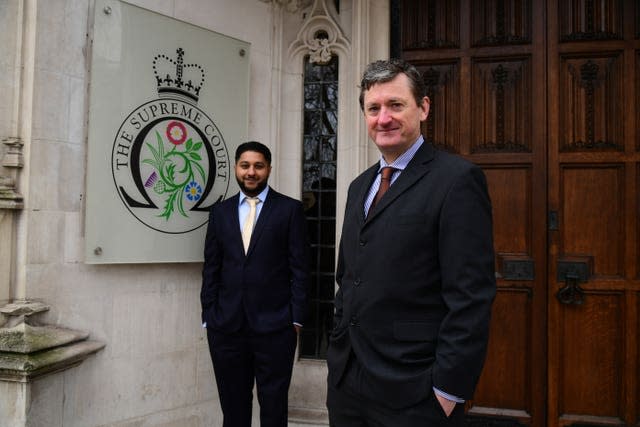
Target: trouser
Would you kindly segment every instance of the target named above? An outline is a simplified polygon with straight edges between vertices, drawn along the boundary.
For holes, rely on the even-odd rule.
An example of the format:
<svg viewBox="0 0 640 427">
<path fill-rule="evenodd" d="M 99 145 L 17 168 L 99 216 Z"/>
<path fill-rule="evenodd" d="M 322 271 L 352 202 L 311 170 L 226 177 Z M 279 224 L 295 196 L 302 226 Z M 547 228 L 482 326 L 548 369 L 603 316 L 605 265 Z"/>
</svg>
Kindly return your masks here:
<svg viewBox="0 0 640 427">
<path fill-rule="evenodd" d="M 363 380 L 364 373 L 360 365 L 352 354 L 344 376 L 337 387 L 328 386 L 327 405 L 329 412 L 330 427 L 453 427 L 461 427 L 465 425 L 463 404 L 457 404 L 451 415 L 447 417 L 434 394 L 433 390 L 423 391 L 425 398 L 417 403 L 404 408 L 394 408 L 384 403 L 384 396 L 374 399 L 370 398 L 366 392 L 368 380 Z M 420 389 L 415 392 L 420 393 Z"/>
<path fill-rule="evenodd" d="M 289 327 L 272 333 L 257 334 L 246 331 L 227 335 L 207 328 L 207 333 L 223 417 L 223 427 L 250 427 L 252 414 L 253 386 L 255 380 L 260 408 L 260 427 L 287 427 L 288 395 L 297 338 L 293 325 Z"/>
</svg>

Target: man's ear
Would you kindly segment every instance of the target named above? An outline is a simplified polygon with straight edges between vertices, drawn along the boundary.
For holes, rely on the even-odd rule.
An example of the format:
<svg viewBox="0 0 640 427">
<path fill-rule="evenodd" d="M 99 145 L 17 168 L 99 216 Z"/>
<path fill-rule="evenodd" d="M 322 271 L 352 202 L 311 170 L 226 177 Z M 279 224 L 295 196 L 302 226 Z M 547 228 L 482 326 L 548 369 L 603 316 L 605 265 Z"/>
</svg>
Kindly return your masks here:
<svg viewBox="0 0 640 427">
<path fill-rule="evenodd" d="M 430 99 L 426 96 L 422 98 L 422 102 L 420 106 L 422 112 L 420 120 L 423 121 L 427 119 L 430 109 Z"/>
</svg>

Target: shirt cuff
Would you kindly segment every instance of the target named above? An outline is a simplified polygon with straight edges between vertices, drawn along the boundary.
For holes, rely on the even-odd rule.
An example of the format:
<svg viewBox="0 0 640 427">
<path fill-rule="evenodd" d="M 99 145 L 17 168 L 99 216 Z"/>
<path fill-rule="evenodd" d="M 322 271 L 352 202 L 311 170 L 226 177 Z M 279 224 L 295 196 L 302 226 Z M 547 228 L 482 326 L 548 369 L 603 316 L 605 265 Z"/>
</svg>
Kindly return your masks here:
<svg viewBox="0 0 640 427">
<path fill-rule="evenodd" d="M 203 328 L 206 328 L 207 327 L 207 323 L 205 322 L 203 322 L 202 325 Z"/>
<path fill-rule="evenodd" d="M 434 393 L 451 401 L 453 401 L 457 403 L 463 403 L 466 401 L 456 396 L 451 395 L 443 391 L 438 389 L 435 387 L 433 387 Z"/>
<path fill-rule="evenodd" d="M 303 325 L 297 322 L 293 322 L 294 325 L 301 327 L 303 327 Z"/>
</svg>

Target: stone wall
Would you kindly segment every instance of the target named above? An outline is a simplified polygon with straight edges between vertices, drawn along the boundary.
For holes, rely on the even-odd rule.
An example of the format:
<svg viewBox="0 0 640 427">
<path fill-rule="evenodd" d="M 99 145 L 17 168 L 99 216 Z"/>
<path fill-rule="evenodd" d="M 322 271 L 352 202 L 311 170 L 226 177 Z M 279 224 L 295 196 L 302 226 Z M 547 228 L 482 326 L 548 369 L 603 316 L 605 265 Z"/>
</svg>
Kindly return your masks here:
<svg viewBox="0 0 640 427">
<path fill-rule="evenodd" d="M 221 425 L 214 380 L 204 332 L 200 325 L 200 264 L 124 265 L 86 265 L 83 261 L 84 207 L 86 166 L 90 36 L 94 2 L 90 0 L 9 0 L 0 2 L 0 91 L 8 102 L 0 103 L 0 138 L 20 136 L 25 144 L 25 166 L 19 173 L 17 185 L 25 197 L 25 208 L 17 215 L 15 227 L 18 243 L 11 251 L 11 265 L 2 264 L 4 300 L 8 297 L 43 301 L 52 308 L 41 318 L 45 323 L 88 331 L 92 338 L 107 344 L 102 351 L 76 368 L 36 380 L 30 389 L 29 425 L 50 427 L 162 425 L 189 426 Z M 271 120 L 263 113 L 269 110 L 271 95 L 271 63 L 271 5 L 254 0 L 162 0 L 131 1 L 131 3 L 252 43 L 249 137 L 271 143 L 263 137 L 270 134 Z M 25 100 L 20 92 L 32 84 L 32 98 Z M 28 60 L 33 62 L 32 75 L 20 71 Z M 34 11 L 32 26 L 25 25 L 28 10 Z M 34 50 L 29 52 L 28 36 L 34 37 Z"/>
<path fill-rule="evenodd" d="M 194 427 L 222 425 L 204 330 L 199 326 L 200 263 L 176 264 L 88 265 L 83 260 L 90 37 L 95 0 L 4 0 L 0 2 L 0 91 L 4 102 L 0 103 L 0 140 L 21 141 L 24 168 L 0 168 L 0 175 L 13 178 L 17 192 L 24 196 L 24 209 L 0 217 L 2 237 L 0 241 L 0 299 L 40 300 L 51 308 L 40 316 L 45 323 L 88 332 L 91 338 L 107 346 L 73 369 L 40 378 L 34 382 L 26 398 L 15 387 L 0 384 L 0 396 L 11 390 L 28 413 L 33 427 L 154 426 Z M 359 73 L 369 60 L 388 57 L 388 2 L 384 0 L 342 0 L 340 16 L 325 13 L 332 0 L 131 0 L 127 2 L 251 43 L 249 138 L 265 142 L 274 152 L 274 168 L 270 182 L 277 190 L 299 198 L 301 185 L 302 67 L 306 46 L 299 36 L 312 8 L 329 28 L 342 34 L 332 53 L 340 56 L 339 154 L 338 161 L 338 233 L 348 185 L 351 179 L 377 159 L 377 152 L 368 141 L 357 103 Z M 289 402 L 297 420 L 312 419 L 325 423 L 326 367 L 324 361 L 296 361 Z M 12 230 L 9 240 L 4 230 Z"/>
</svg>

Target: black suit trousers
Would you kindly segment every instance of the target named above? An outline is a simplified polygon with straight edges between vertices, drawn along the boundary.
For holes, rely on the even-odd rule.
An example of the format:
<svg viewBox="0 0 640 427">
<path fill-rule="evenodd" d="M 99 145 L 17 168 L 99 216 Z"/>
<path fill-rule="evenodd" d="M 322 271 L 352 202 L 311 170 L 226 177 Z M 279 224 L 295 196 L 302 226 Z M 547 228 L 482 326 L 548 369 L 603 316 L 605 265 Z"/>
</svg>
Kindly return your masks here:
<svg viewBox="0 0 640 427">
<path fill-rule="evenodd" d="M 292 326 L 270 333 L 253 333 L 244 328 L 236 333 L 226 334 L 207 328 L 207 334 L 224 421 L 222 427 L 250 427 L 252 415 L 253 385 L 255 380 L 260 408 L 260 427 L 286 427 L 288 415 L 288 391 L 290 383 L 297 339 L 294 327 Z"/>
</svg>

